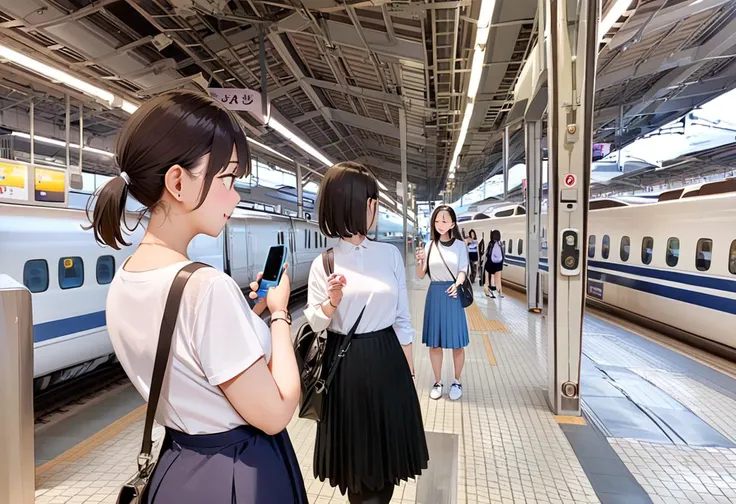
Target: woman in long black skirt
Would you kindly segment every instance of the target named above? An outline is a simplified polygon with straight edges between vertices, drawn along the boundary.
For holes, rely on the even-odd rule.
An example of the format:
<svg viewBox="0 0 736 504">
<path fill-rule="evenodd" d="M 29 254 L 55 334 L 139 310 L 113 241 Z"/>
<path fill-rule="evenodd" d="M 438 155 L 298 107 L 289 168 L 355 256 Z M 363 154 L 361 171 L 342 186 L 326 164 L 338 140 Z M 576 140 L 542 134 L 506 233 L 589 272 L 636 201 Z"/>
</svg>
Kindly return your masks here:
<svg viewBox="0 0 736 504">
<path fill-rule="evenodd" d="M 185 288 L 174 326 L 168 363 L 156 411 L 156 421 L 166 428 L 166 435 L 143 502 L 147 504 L 307 504 L 307 496 L 296 457 L 285 428 L 299 403 L 300 381 L 290 336 L 290 319 L 287 308 L 291 286 L 287 275 L 251 310 L 236 281 L 214 268 L 202 268 L 194 273 Z M 250 155 L 245 136 L 234 115 L 204 94 L 181 91 L 164 94 L 146 103 L 132 115 L 121 134 L 116 153 L 122 173 L 102 187 L 96 197 L 92 226 L 96 241 L 117 249 L 124 241 L 121 226 L 128 193 L 148 209 L 148 227 L 138 247 L 116 273 L 108 292 L 106 316 L 108 332 L 117 356 L 129 378 L 146 401 L 150 395 L 153 367 L 169 291 L 178 272 L 190 262 L 186 251 L 196 235 L 220 236 L 240 198 L 233 181 L 250 173 Z M 267 305 L 271 313 L 271 329 L 258 317 Z"/>
<path fill-rule="evenodd" d="M 323 419 L 318 425 L 314 459 L 314 475 L 347 493 L 351 503 L 387 504 L 400 481 L 419 475 L 427 466 L 429 458 L 420 407 L 413 379 L 412 344 L 415 332 L 411 324 L 403 258 L 394 245 L 370 241 L 366 236 L 375 226 L 378 216 L 379 187 L 376 178 L 361 164 L 349 162 L 333 166 L 324 177 L 319 192 L 319 224 L 324 235 L 340 239 L 334 247 L 334 273 L 328 277 L 320 256 L 313 262 L 309 279 L 308 306 L 305 314 L 314 331 L 328 329 L 327 360 L 331 362 L 345 334 L 349 332 L 365 308 L 348 351 L 341 362 L 325 400 Z"/>
</svg>

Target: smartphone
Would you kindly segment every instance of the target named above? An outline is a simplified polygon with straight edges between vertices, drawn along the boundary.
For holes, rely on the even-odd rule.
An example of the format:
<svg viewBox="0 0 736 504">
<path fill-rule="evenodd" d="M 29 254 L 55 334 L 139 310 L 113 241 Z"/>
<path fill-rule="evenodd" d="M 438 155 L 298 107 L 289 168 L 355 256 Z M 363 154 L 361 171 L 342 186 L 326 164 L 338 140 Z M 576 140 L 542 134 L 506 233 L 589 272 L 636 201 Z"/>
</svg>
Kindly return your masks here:
<svg viewBox="0 0 736 504">
<path fill-rule="evenodd" d="M 279 284 L 287 256 L 287 247 L 284 245 L 278 245 L 270 247 L 263 271 L 263 275 L 257 293 L 259 297 L 265 297 L 269 288 L 277 286 Z"/>
</svg>

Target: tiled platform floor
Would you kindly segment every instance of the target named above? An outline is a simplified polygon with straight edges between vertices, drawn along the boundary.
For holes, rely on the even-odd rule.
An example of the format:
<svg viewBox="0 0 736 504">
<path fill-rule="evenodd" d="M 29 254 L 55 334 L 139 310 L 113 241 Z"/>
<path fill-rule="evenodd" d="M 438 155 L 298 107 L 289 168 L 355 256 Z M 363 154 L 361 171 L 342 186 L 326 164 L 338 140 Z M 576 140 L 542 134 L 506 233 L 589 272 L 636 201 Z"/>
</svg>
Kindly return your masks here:
<svg viewBox="0 0 736 504">
<path fill-rule="evenodd" d="M 412 316 L 418 333 L 414 348 L 419 394 L 427 431 L 456 434 L 459 438 L 457 503 L 559 503 L 600 502 L 562 430 L 546 404 L 546 342 L 545 319 L 540 316 L 528 316 L 523 300 L 512 294 L 503 299 L 489 300 L 476 291 L 477 305 L 486 320 L 498 322 L 486 325 L 477 312 L 471 313 L 471 327 L 492 329 L 472 331 L 463 374 L 464 398 L 454 403 L 445 396 L 439 401 L 431 401 L 428 394 L 433 381 L 427 350 L 421 343 L 421 329 L 427 282 L 411 282 L 410 289 Z M 100 502 L 114 503 L 119 486 L 134 473 L 144 411 L 139 408 L 60 457 L 37 468 L 36 504 Z M 701 487 L 690 485 L 686 492 L 679 484 L 697 478 L 715 499 L 715 489 L 721 490 L 725 499 L 733 482 L 726 474 L 736 474 L 736 455 L 712 450 L 664 453 L 670 449 L 617 438 L 612 445 L 655 502 L 683 502 L 695 492 L 702 496 Z M 347 503 L 337 490 L 312 478 L 311 462 L 314 438 L 314 424 L 294 417 L 288 429 L 300 461 L 311 503 Z M 714 417 L 714 426 L 731 438 L 736 432 L 729 420 L 736 411 L 736 405 L 714 396 L 704 401 L 701 394 L 691 402 L 706 410 L 701 418 Z M 395 492 L 393 503 L 415 503 L 417 483 L 410 481 Z M 446 353 L 443 371 L 445 385 L 451 384 L 452 370 L 451 354 Z M 668 495 L 659 489 L 670 489 L 672 481 L 682 490 L 682 498 L 673 487 Z M 702 498 L 702 502 L 730 502 Z M 701 393 L 694 388 L 685 388 L 693 394 Z M 668 462 L 655 464 L 663 455 Z M 669 387 L 678 387 L 678 383 L 670 382 Z"/>
</svg>

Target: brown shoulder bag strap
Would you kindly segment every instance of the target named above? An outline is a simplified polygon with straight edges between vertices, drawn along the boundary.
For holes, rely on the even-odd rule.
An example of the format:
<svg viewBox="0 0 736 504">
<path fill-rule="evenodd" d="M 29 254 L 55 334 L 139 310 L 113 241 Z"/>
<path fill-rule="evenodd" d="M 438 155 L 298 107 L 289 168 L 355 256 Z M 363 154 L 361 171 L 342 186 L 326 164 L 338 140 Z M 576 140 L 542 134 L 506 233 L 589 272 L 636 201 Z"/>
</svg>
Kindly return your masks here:
<svg viewBox="0 0 736 504">
<path fill-rule="evenodd" d="M 152 428 L 165 374 L 171 347 L 172 339 L 178 316 L 179 309 L 185 286 L 194 272 L 202 268 L 210 266 L 197 262 L 193 262 L 182 268 L 177 274 L 169 291 L 161 324 L 151 384 L 141 449 L 138 459 L 139 470 L 143 470 L 150 465 L 152 446 Z"/>
<path fill-rule="evenodd" d="M 326 273 L 328 277 L 334 272 L 334 249 L 330 248 L 321 254 L 322 256 L 323 266 Z"/>
</svg>

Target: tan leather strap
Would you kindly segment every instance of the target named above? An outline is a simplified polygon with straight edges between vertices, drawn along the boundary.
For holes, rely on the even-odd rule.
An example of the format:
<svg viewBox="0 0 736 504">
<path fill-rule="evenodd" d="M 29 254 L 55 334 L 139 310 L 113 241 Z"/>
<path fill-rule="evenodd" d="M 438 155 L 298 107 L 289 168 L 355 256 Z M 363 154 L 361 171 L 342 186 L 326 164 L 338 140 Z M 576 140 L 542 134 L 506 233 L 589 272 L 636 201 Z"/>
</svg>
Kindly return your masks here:
<svg viewBox="0 0 736 504">
<path fill-rule="evenodd" d="M 155 359 L 144 429 L 142 445 L 139 457 L 139 470 L 141 463 L 141 459 L 150 459 L 152 448 L 152 431 L 155 414 L 158 404 L 169 357 L 173 334 L 177 321 L 179 309 L 185 286 L 194 272 L 202 268 L 210 266 L 197 262 L 193 262 L 183 267 L 177 274 L 169 291 L 161 324 L 157 350 Z"/>
</svg>

